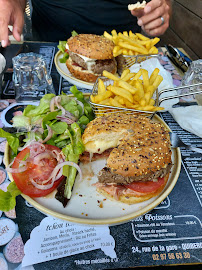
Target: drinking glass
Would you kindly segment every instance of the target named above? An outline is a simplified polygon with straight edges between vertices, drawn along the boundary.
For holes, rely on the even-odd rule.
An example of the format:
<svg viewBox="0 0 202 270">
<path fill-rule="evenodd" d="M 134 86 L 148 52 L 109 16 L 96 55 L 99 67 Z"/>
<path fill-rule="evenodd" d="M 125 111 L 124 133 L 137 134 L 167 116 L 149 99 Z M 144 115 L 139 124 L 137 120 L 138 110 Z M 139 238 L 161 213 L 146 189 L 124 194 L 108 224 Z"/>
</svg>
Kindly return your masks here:
<svg viewBox="0 0 202 270">
<path fill-rule="evenodd" d="M 29 100 L 38 100 L 47 93 L 51 93 L 55 94 L 54 88 L 53 86 L 52 79 L 49 73 L 48 74 L 46 63 L 42 55 L 31 52 L 29 53 L 22 53 L 12 59 L 13 65 L 13 79 L 15 90 L 16 96 L 16 100 L 20 101 Z"/>
<path fill-rule="evenodd" d="M 191 63 L 187 71 L 182 79 L 181 85 L 183 86 L 202 83 L 202 59 L 199 59 L 192 62 Z M 201 91 L 201 93 L 197 94 L 195 94 L 195 99 L 198 104 L 198 105 L 202 105 L 202 89 L 202 85 L 197 85 L 190 88 L 190 92 L 197 91 Z"/>
</svg>

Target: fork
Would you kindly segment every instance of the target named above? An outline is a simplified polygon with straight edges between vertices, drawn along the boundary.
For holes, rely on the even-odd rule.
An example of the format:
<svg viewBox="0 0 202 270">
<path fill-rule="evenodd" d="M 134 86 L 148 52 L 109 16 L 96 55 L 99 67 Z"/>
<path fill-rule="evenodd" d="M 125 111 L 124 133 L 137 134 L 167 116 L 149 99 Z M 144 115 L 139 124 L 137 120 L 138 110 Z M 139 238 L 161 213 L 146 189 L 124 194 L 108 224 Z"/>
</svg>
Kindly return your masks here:
<svg viewBox="0 0 202 270">
<path fill-rule="evenodd" d="M 202 153 L 202 149 L 200 148 L 194 147 L 190 145 L 185 144 L 178 136 L 177 134 L 170 132 L 169 133 L 172 147 L 174 148 L 181 147 L 185 147 L 186 149 L 200 153 Z"/>
</svg>

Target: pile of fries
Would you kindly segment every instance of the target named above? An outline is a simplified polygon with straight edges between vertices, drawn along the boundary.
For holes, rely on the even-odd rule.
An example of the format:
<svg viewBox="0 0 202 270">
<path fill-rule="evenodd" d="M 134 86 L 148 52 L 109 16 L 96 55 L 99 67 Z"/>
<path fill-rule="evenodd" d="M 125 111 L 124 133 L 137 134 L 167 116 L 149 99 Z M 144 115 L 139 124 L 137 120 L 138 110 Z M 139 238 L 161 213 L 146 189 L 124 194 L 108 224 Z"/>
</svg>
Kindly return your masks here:
<svg viewBox="0 0 202 270">
<path fill-rule="evenodd" d="M 158 49 L 154 46 L 161 40 L 157 37 L 151 39 L 139 33 L 134 34 L 132 31 L 127 32 L 127 31 L 117 33 L 116 30 L 112 30 L 110 35 L 109 33 L 105 31 L 103 35 L 107 38 L 113 41 L 115 45 L 113 50 L 113 54 L 115 58 L 119 55 L 143 55 L 158 54 Z"/>
<path fill-rule="evenodd" d="M 150 76 L 148 75 L 148 71 L 144 69 L 140 69 L 137 73 L 132 73 L 129 69 L 125 69 L 120 78 L 107 71 L 103 71 L 103 76 L 111 80 L 109 85 L 106 86 L 106 82 L 100 78 L 98 80 L 97 90 L 96 93 L 91 94 L 90 99 L 92 103 L 99 105 L 103 105 L 115 107 L 131 109 L 143 111 L 148 111 L 153 112 L 165 109 L 162 107 L 155 106 L 155 100 L 153 97 L 154 93 L 164 78 L 158 74 L 160 69 L 155 68 Z"/>
</svg>

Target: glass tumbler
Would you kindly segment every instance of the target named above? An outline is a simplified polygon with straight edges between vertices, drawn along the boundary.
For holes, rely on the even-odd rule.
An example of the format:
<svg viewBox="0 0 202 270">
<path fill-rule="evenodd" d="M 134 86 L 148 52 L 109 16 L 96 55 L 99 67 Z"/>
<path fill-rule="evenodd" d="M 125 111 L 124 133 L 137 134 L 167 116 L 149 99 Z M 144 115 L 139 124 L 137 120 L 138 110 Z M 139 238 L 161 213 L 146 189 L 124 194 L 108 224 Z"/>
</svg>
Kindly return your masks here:
<svg viewBox="0 0 202 270">
<path fill-rule="evenodd" d="M 190 65 L 187 71 L 182 79 L 181 84 L 183 86 L 202 83 L 202 58 L 197 60 L 193 61 Z M 201 93 L 197 94 L 195 94 L 195 99 L 198 104 L 198 105 L 202 105 L 202 88 L 202 84 L 201 85 L 197 85 L 190 88 L 191 92 L 194 91 L 200 91 Z"/>
<path fill-rule="evenodd" d="M 46 94 L 51 93 L 55 94 L 54 88 L 53 86 L 52 79 L 49 73 L 48 73 L 45 61 L 41 55 L 32 52 L 30 53 L 22 53 L 12 59 L 13 65 L 13 79 L 15 90 L 16 96 L 16 100 L 21 101 L 34 100 L 38 100 Z"/>
</svg>

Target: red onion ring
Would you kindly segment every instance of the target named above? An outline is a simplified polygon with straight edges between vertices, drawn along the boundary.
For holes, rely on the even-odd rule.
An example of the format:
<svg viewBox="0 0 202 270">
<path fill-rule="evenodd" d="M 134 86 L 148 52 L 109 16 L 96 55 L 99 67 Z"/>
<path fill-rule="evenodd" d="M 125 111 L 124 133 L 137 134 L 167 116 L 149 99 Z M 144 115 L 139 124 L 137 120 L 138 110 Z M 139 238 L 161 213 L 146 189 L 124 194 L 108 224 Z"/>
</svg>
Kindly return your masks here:
<svg viewBox="0 0 202 270">
<path fill-rule="evenodd" d="M 48 130 L 48 134 L 47 136 L 43 141 L 42 139 L 41 143 L 44 143 L 51 139 L 53 135 L 53 132 L 51 128 L 47 125 L 46 126 Z"/>
</svg>

